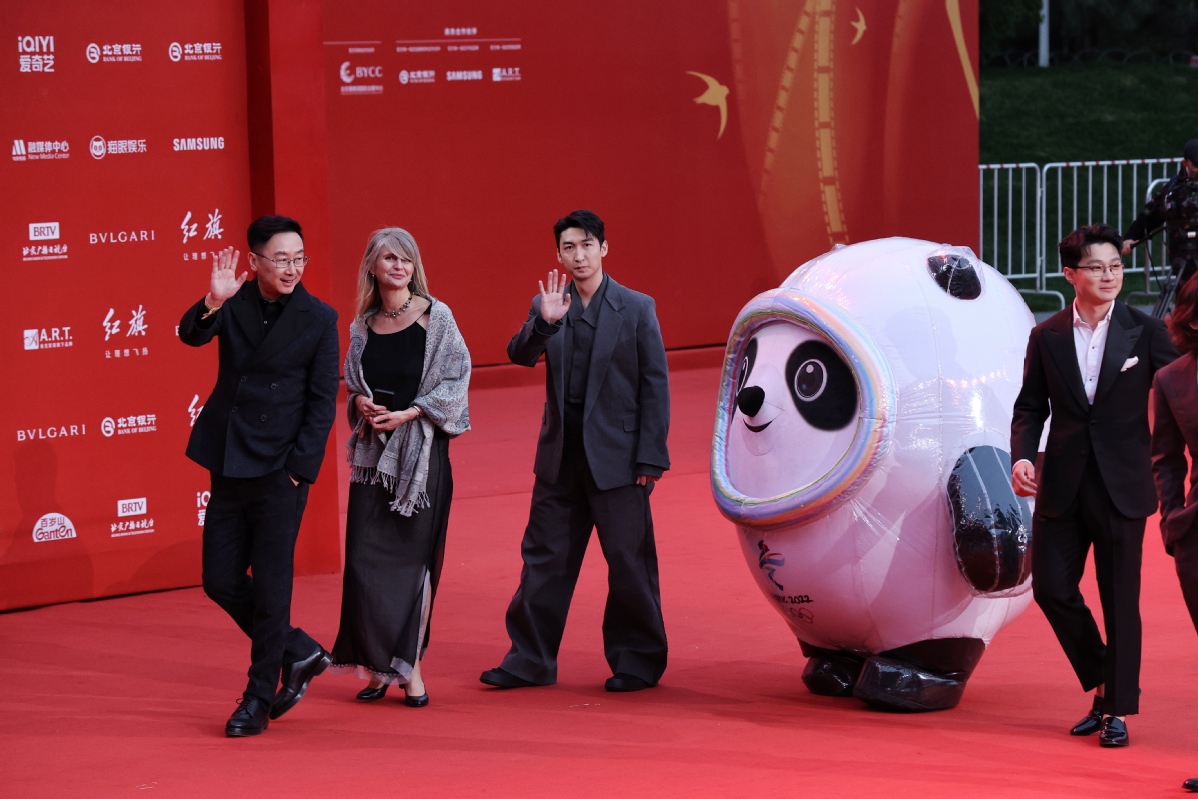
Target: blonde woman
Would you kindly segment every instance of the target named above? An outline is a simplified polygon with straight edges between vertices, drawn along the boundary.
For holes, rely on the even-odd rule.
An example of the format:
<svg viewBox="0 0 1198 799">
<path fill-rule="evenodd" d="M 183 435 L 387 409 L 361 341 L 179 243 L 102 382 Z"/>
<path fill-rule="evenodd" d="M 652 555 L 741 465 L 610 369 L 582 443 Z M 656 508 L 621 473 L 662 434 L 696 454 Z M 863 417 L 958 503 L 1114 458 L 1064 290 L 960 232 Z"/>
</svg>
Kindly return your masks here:
<svg viewBox="0 0 1198 799">
<path fill-rule="evenodd" d="M 430 295 L 418 248 L 411 234 L 399 227 L 377 230 L 369 241 L 359 270 L 357 307 L 344 372 L 349 395 L 348 416 L 353 435 L 346 451 L 352 466 L 346 533 L 346 558 L 340 628 L 332 654 L 333 668 L 353 671 L 370 682 L 356 697 L 363 701 L 382 700 L 391 684 L 404 685 L 406 705 L 419 708 L 428 704 L 428 695 L 419 666 L 428 643 L 431 610 L 441 569 L 452 489 L 448 441 L 469 429 L 467 394 L 471 366 L 469 354 L 449 308 Z"/>
</svg>

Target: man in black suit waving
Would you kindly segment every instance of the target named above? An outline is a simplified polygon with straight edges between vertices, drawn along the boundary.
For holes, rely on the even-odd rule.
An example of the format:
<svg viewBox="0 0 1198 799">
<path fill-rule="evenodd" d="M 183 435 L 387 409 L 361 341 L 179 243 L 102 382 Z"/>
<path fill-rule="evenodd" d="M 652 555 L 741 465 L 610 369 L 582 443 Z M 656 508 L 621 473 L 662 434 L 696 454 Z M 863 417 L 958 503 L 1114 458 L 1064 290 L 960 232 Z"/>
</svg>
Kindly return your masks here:
<svg viewBox="0 0 1198 799">
<path fill-rule="evenodd" d="M 608 251 L 603 222 L 592 211 L 578 210 L 559 220 L 554 227 L 558 260 L 572 279 L 553 270 L 507 350 L 512 363 L 533 367 L 543 353 L 546 359 L 546 401 L 536 454 L 531 509 L 522 544 L 523 567 L 519 587 L 508 608 L 506 622 L 512 647 L 500 666 L 482 673 L 481 682 L 503 689 L 556 683 L 558 652 L 572 596 L 592 529 L 596 529 L 608 567 L 608 597 L 603 624 L 604 649 L 613 676 L 604 683 L 607 691 L 636 691 L 656 685 L 666 667 L 667 645 L 660 603 L 657 560 L 649 499 L 655 481 L 669 468 L 666 440 L 669 423 L 669 390 L 665 352 L 652 298 L 624 287 L 603 272 L 603 259 Z"/>
<path fill-rule="evenodd" d="M 331 663 L 327 652 L 302 630 L 290 625 L 294 549 L 310 483 L 316 479 L 334 417 L 339 378 L 336 311 L 309 294 L 300 283 L 307 260 L 300 224 L 283 216 L 265 216 L 253 222 L 248 229 L 249 263 L 257 278 L 247 282 L 248 273 L 236 274 L 239 254 L 231 247 L 215 254 L 208 294 L 184 314 L 178 332 L 183 343 L 198 347 L 218 338 L 219 368 L 216 384 L 194 425 L 186 455 L 211 472 L 211 492 L 203 533 L 203 584 L 207 595 L 229 614 L 252 641 L 248 688 L 225 728 L 228 736 L 257 735 L 300 700 L 312 679 Z"/>
<path fill-rule="evenodd" d="M 1032 329 L 1025 361 L 1023 385 L 1015 403 L 1012 425 L 1013 488 L 1022 496 L 1035 496 L 1033 566 L 1033 591 L 1085 690 L 1096 692 L 1090 713 L 1071 729 L 1073 736 L 1100 732 L 1099 744 L 1110 747 L 1128 745 L 1125 715 L 1138 713 L 1141 628 L 1139 609 L 1140 576 L 1145 519 L 1158 507 L 1151 467 L 1148 397 L 1155 373 L 1178 355 L 1162 322 L 1116 300 L 1122 286 L 1121 235 L 1107 225 L 1090 225 L 1071 232 L 1058 245 L 1065 276 L 1076 292 L 1075 304 Z M 1106 630 L 1105 644 L 1078 587 L 1091 544 Z M 1039 476 L 1034 465 L 1043 426 L 1052 411 L 1044 462 Z"/>
</svg>

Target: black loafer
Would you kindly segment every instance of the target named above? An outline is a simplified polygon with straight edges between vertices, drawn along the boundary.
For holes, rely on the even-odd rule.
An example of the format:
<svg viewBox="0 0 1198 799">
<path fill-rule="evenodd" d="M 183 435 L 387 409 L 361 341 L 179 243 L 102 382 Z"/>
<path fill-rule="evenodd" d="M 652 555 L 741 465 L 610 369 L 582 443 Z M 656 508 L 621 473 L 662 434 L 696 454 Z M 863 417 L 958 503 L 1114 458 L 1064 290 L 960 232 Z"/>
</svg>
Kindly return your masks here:
<svg viewBox="0 0 1198 799">
<path fill-rule="evenodd" d="M 637 676 L 621 673 L 617 673 L 605 681 L 605 690 L 609 692 L 629 692 L 638 691 L 652 687 L 654 685 Z"/>
<path fill-rule="evenodd" d="M 368 687 L 360 691 L 356 696 L 357 700 L 366 702 L 380 700 L 386 695 L 389 685 L 385 683 L 377 687 Z"/>
<path fill-rule="evenodd" d="M 230 737 L 244 737 L 258 735 L 267 729 L 268 723 L 268 709 L 265 703 L 257 697 L 247 694 L 240 700 L 238 709 L 231 715 L 225 727 L 225 734 Z"/>
<path fill-rule="evenodd" d="M 1129 745 L 1129 738 L 1125 722 L 1114 716 L 1107 716 L 1104 720 L 1102 729 L 1099 735 L 1099 744 L 1104 747 L 1125 747 Z"/>
<path fill-rule="evenodd" d="M 426 692 L 419 696 L 412 696 L 405 693 L 404 704 L 410 707 L 418 708 L 427 706 L 429 703 L 429 696 L 426 689 Z"/>
<path fill-rule="evenodd" d="M 1099 731 L 1101 729 L 1103 721 L 1103 715 L 1101 710 L 1102 698 L 1095 696 L 1092 707 L 1089 713 L 1075 725 L 1070 729 L 1070 735 L 1077 736 L 1087 736 Z"/>
<path fill-rule="evenodd" d="M 1194 792 L 1198 792 L 1198 778 L 1189 778 L 1183 782 L 1183 788 L 1189 791 Z"/>
<path fill-rule="evenodd" d="M 480 681 L 485 684 L 498 688 L 507 689 L 527 687 L 532 687 L 538 684 L 523 679 L 498 667 L 483 672 L 480 676 Z"/>
<path fill-rule="evenodd" d="M 270 712 L 270 719 L 277 719 L 297 704 L 303 697 L 312 679 L 325 671 L 331 663 L 330 654 L 319 646 L 316 652 L 304 660 L 283 665 L 282 686 L 276 696 Z"/>
</svg>

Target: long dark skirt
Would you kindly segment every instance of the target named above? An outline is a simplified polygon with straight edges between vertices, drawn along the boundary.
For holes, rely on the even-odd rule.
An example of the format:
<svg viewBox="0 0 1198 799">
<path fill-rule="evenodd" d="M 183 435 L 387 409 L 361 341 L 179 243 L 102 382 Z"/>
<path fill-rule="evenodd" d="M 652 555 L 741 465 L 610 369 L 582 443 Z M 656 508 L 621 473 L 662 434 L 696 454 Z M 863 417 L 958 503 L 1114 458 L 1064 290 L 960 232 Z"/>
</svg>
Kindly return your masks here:
<svg viewBox="0 0 1198 799">
<path fill-rule="evenodd" d="M 431 505 L 407 517 L 389 509 L 394 497 L 382 484 L 351 483 L 347 515 L 346 552 L 340 627 L 332 653 L 333 667 L 387 683 L 406 684 L 428 645 L 431 611 L 443 561 L 446 531 L 452 495 L 452 472 L 448 454 L 449 439 L 442 434 L 432 441 L 427 488 Z"/>
</svg>

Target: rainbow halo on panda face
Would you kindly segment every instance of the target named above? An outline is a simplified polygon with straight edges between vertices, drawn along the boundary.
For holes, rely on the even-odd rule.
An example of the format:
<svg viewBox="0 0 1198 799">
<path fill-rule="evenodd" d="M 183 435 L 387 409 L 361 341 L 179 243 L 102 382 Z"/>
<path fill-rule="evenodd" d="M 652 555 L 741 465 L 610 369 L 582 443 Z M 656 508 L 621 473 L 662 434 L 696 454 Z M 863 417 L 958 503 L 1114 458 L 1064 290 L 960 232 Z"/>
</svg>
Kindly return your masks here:
<svg viewBox="0 0 1198 799">
<path fill-rule="evenodd" d="M 763 528 L 792 524 L 823 515 L 851 497 L 870 476 L 890 448 L 897 405 L 897 386 L 885 358 L 868 333 L 836 307 L 796 290 L 781 288 L 760 294 L 746 305 L 732 331 L 726 353 L 717 412 L 711 467 L 713 492 L 720 511 L 734 523 Z"/>
</svg>

